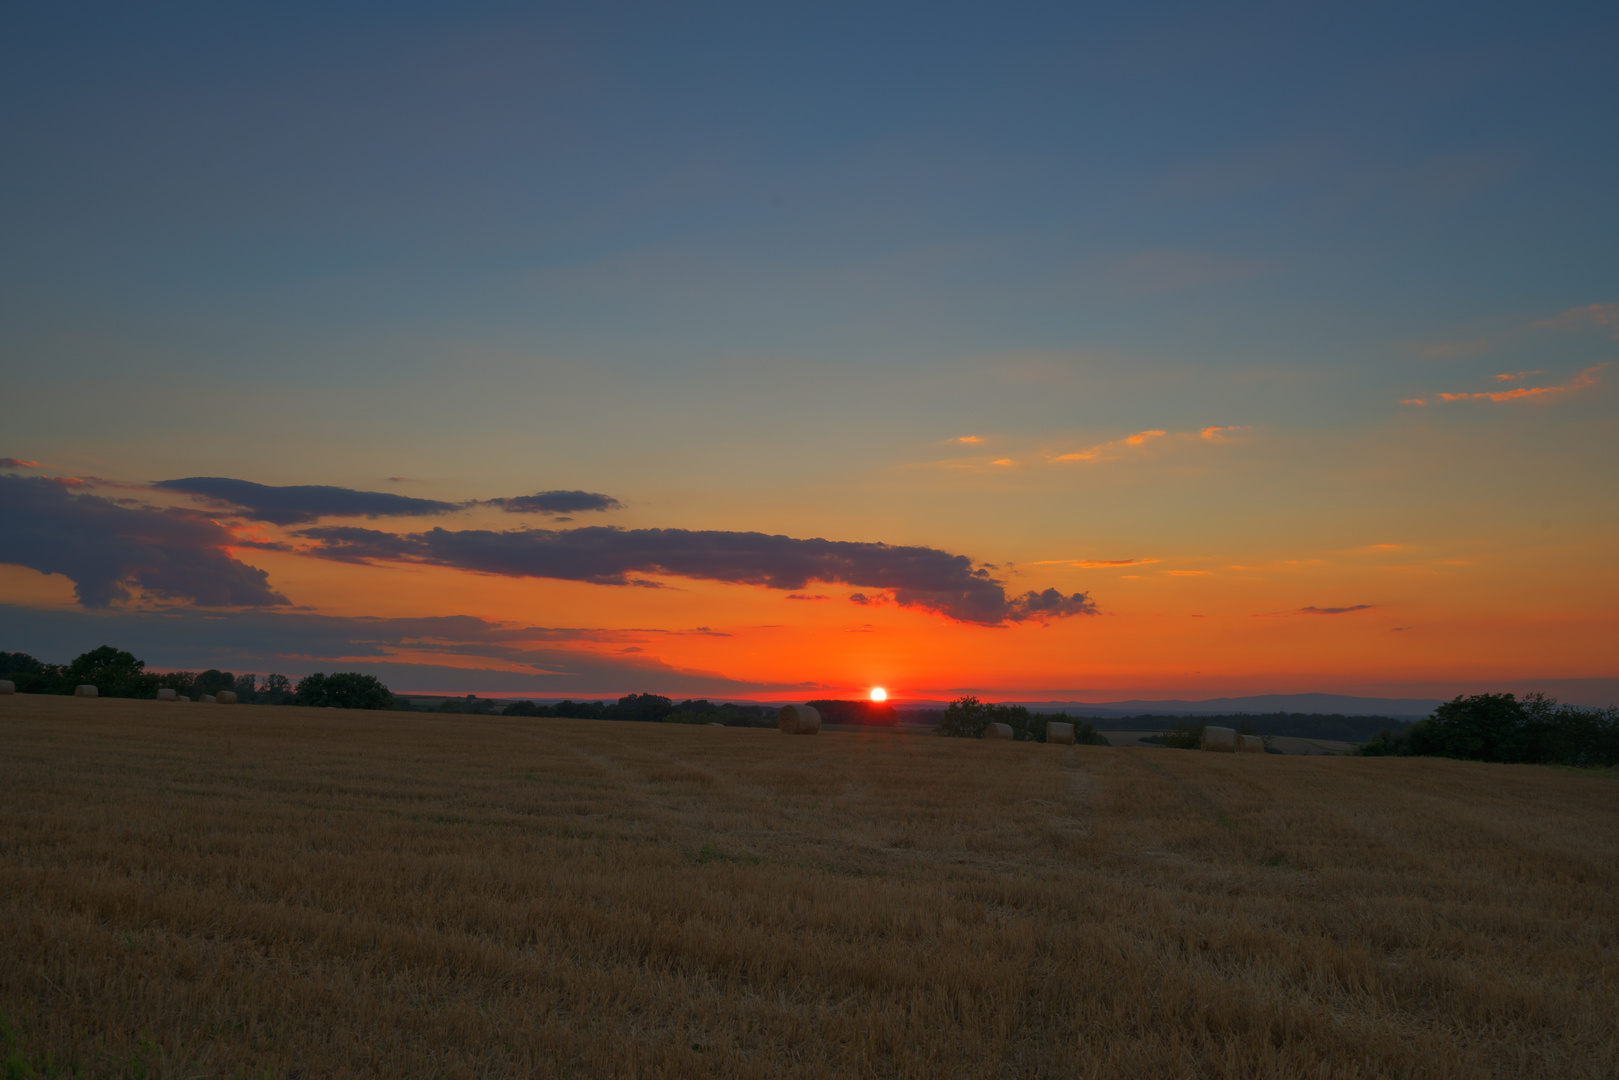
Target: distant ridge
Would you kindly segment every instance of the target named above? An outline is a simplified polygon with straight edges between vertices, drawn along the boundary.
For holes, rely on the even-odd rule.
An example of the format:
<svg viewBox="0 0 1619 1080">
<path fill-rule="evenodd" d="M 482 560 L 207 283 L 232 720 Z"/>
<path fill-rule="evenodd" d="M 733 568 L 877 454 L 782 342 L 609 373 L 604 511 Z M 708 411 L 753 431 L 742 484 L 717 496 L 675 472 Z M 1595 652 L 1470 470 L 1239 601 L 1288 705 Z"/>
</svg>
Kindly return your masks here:
<svg viewBox="0 0 1619 1080">
<path fill-rule="evenodd" d="M 1133 700 L 1105 702 L 1043 701 L 1017 702 L 1035 711 L 1064 711 L 1082 715 L 1106 717 L 1146 714 L 1171 714 L 1292 713 L 1384 716 L 1400 719 L 1426 718 L 1442 701 L 1435 699 L 1407 699 L 1360 697 L 1321 693 L 1301 694 L 1276 694 L 1194 700 Z"/>
</svg>

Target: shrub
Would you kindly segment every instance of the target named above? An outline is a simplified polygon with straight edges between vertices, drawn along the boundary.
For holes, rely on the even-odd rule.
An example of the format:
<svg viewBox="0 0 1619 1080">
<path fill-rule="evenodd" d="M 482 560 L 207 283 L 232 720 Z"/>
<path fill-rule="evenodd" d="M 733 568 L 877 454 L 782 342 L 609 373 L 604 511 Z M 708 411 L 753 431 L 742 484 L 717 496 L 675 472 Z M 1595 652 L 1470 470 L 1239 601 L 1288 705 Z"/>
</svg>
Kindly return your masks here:
<svg viewBox="0 0 1619 1080">
<path fill-rule="evenodd" d="M 1179 719 L 1171 729 L 1158 736 L 1150 737 L 1142 741 L 1153 741 L 1164 747 L 1195 750 L 1201 748 L 1205 724 L 1193 722 L 1187 719 Z"/>
</svg>

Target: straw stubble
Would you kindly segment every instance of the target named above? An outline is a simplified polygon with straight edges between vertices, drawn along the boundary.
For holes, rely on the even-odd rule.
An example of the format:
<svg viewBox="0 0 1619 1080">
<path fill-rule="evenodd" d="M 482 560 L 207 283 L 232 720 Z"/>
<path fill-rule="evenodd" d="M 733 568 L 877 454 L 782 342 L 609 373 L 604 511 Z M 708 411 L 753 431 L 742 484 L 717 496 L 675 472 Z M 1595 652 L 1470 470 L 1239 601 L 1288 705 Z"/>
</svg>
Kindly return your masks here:
<svg viewBox="0 0 1619 1080">
<path fill-rule="evenodd" d="M 0 701 L 0 942 L 0 1004 L 24 1058 L 77 1064 L 83 1075 L 784 1076 L 1611 1076 L 1618 1073 L 1619 803 L 1614 778 L 1533 767 L 1400 759 L 1272 758 L 854 733 L 790 741 L 769 730 L 246 707 L 219 711 L 15 695 Z"/>
</svg>

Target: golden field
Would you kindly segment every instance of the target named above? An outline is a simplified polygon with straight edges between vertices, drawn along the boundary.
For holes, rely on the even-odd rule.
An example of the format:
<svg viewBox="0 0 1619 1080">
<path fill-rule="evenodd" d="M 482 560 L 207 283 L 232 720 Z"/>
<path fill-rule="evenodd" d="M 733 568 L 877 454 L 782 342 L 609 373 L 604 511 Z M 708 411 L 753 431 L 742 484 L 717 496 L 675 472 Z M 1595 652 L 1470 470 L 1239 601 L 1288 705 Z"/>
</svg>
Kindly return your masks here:
<svg viewBox="0 0 1619 1080">
<path fill-rule="evenodd" d="M 1619 1077 L 1619 779 L 1563 770 L 1428 760 L 1214 755 L 1188 751 L 978 742 L 899 734 L 782 735 L 765 730 L 12 696 L 0 699 L 0 991 L 12 1076 L 70 1068 L 85 1076 L 690 1077 Z"/>
</svg>

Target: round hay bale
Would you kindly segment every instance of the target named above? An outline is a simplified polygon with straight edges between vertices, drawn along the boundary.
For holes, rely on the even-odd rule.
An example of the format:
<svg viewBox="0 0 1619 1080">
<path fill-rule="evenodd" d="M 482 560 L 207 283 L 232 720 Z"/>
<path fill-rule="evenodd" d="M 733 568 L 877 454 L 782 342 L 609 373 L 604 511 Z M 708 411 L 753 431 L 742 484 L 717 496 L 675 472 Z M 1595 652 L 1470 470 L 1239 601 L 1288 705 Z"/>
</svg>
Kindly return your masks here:
<svg viewBox="0 0 1619 1080">
<path fill-rule="evenodd" d="M 1255 735 L 1237 734 L 1237 753 L 1265 753 L 1265 747 L 1263 738 Z"/>
<path fill-rule="evenodd" d="M 238 696 L 236 692 L 232 691 L 220 691 L 215 696 L 216 702 L 220 704 L 234 704 L 238 702 Z"/>
<path fill-rule="evenodd" d="M 1202 738 L 1201 749 L 1206 751 L 1223 752 L 1231 753 L 1236 751 L 1237 732 L 1232 728 L 1212 726 L 1205 726 Z"/>
<path fill-rule="evenodd" d="M 1048 721 L 1046 725 L 1046 742 L 1051 743 L 1072 745 L 1075 741 L 1074 727 L 1073 723 Z"/>
<path fill-rule="evenodd" d="M 178 694 L 176 690 L 172 688 L 159 688 L 157 691 L 157 700 L 172 702 L 178 700 Z"/>
<path fill-rule="evenodd" d="M 94 698 L 98 697 L 98 691 L 97 686 L 86 684 L 76 686 L 74 693 L 76 697 Z"/>
<path fill-rule="evenodd" d="M 0 695 L 14 694 L 16 691 L 15 682 L 8 680 L 0 680 Z"/>
<path fill-rule="evenodd" d="M 988 723 L 985 728 L 981 737 L 987 739 L 1003 739 L 1010 740 L 1014 738 L 1013 730 L 1010 725 L 1003 723 Z"/>
<path fill-rule="evenodd" d="M 216 696 L 205 694 L 200 696 L 199 701 L 202 703 L 216 703 Z"/>
<path fill-rule="evenodd" d="M 817 709 L 807 705 L 786 705 L 778 712 L 777 726 L 785 734 L 817 734 L 820 728 L 821 718 Z"/>
<path fill-rule="evenodd" d="M 180 695 L 177 697 L 177 701 L 182 702 L 190 702 L 191 698 L 186 695 Z"/>
</svg>

